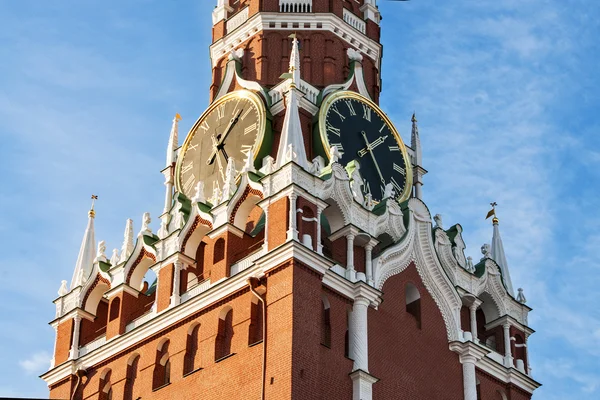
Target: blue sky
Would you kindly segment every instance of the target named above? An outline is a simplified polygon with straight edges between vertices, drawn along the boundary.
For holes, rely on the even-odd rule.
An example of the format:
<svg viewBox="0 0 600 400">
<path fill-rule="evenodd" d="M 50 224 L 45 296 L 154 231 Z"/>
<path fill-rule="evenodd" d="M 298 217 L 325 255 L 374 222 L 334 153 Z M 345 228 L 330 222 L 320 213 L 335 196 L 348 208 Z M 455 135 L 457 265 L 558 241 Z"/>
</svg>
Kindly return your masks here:
<svg viewBox="0 0 600 400">
<path fill-rule="evenodd" d="M 408 141 L 411 113 L 416 110 L 422 137 L 424 162 L 429 174 L 425 177 L 424 198 L 432 212 L 443 214 L 445 226 L 462 223 L 469 256 L 478 259 L 480 245 L 491 240 L 491 224 L 483 220 L 491 201 L 497 201 L 503 239 L 515 287 L 523 287 L 533 309 L 529 323 L 536 331 L 529 343 L 534 377 L 544 384 L 534 399 L 596 399 L 600 397 L 600 263 L 597 250 L 600 246 L 598 189 L 600 182 L 600 86 L 599 65 L 600 7 L 596 2 L 577 0 L 458 0 L 451 2 L 416 0 L 408 3 L 381 2 L 384 53 L 382 106 Z M 107 241 L 108 250 L 120 247 L 126 218 L 134 218 L 136 231 L 146 210 L 152 213 L 155 230 L 164 197 L 161 171 L 172 117 L 180 112 L 182 137 L 207 105 L 210 69 L 207 47 L 210 41 L 212 0 L 181 0 L 175 3 L 155 0 L 41 2 L 0 0 L 0 166 L 2 170 L 0 236 L 4 248 L 0 255 L 0 350 L 3 362 L 0 371 L 0 396 L 47 396 L 45 384 L 37 376 L 48 368 L 55 333 L 46 323 L 54 317 L 53 301 L 62 279 L 70 280 L 85 226 L 90 194 L 97 193 L 96 239 Z"/>
</svg>

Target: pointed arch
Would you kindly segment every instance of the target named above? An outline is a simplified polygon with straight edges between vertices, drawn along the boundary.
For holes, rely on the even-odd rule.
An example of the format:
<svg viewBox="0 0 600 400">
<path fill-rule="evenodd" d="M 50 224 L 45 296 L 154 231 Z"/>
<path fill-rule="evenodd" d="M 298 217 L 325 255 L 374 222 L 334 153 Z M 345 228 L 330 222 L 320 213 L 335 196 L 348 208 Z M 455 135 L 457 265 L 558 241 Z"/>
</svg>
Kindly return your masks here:
<svg viewBox="0 0 600 400">
<path fill-rule="evenodd" d="M 171 368 L 169 350 L 169 346 L 170 342 L 168 338 L 163 338 L 158 344 L 155 358 L 155 362 L 153 374 L 153 382 L 152 386 L 153 390 L 155 390 L 170 383 L 170 374 Z"/>
<path fill-rule="evenodd" d="M 421 296 L 419 291 L 415 285 L 411 283 L 407 283 L 405 286 L 405 308 L 407 313 L 413 316 L 413 317 L 416 320 L 417 328 L 421 330 Z"/>
<path fill-rule="evenodd" d="M 98 400 L 112 400 L 112 385 L 110 380 L 112 371 L 108 367 L 101 372 L 99 381 L 98 394 Z"/>
<path fill-rule="evenodd" d="M 126 283 L 130 286 L 136 289 L 141 291 L 143 287 L 143 279 L 146 273 L 151 266 L 156 263 L 156 256 L 150 252 L 143 246 L 138 255 L 129 268 L 127 274 Z"/>
<path fill-rule="evenodd" d="M 250 322 L 248 336 L 248 345 L 253 345 L 262 341 L 263 339 L 263 316 L 261 304 L 257 298 L 253 297 L 251 302 L 250 313 Z"/>
<path fill-rule="evenodd" d="M 129 358 L 127 364 L 126 379 L 124 391 L 124 400 L 132 400 L 138 397 L 134 397 L 136 379 L 138 374 L 139 363 L 140 357 L 139 353 L 133 353 Z"/>
</svg>

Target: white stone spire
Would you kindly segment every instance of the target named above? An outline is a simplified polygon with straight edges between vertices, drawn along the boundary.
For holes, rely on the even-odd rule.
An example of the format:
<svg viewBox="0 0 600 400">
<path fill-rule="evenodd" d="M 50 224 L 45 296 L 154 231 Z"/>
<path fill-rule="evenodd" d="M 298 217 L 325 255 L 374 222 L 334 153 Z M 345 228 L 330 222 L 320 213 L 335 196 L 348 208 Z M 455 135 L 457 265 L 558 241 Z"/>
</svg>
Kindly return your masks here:
<svg viewBox="0 0 600 400">
<path fill-rule="evenodd" d="M 514 292 L 506 258 L 502 240 L 500 235 L 499 226 L 499 222 L 498 218 L 494 217 L 493 222 L 493 235 L 491 249 L 491 257 L 500 267 L 504 283 L 509 294 L 514 297 Z"/>
<path fill-rule="evenodd" d="M 94 210 L 94 202 L 88 214 L 88 223 L 84 235 L 80 249 L 70 287 L 72 289 L 84 283 L 91 273 L 93 267 L 94 259 L 96 255 L 96 244 L 94 226 L 95 211 Z M 92 196 L 93 202 L 98 196 Z"/>
<path fill-rule="evenodd" d="M 422 166 L 422 151 L 419 132 L 416 115 L 414 112 L 411 120 L 412 124 L 411 139 L 411 147 L 414 152 L 414 159 L 412 160 L 414 165 L 414 173 L 413 180 L 414 178 L 415 195 L 418 199 L 422 199 L 422 188 L 423 182 L 422 178 L 427 172 Z"/>
<path fill-rule="evenodd" d="M 166 162 L 166 168 L 170 167 L 176 161 L 175 158 L 176 150 L 178 147 L 178 123 L 181 119 L 181 117 L 177 112 L 173 120 L 168 144 Z"/>
<path fill-rule="evenodd" d="M 166 165 L 162 172 L 165 178 L 165 201 L 162 215 L 160 216 L 161 220 L 161 226 L 158 232 L 159 237 L 163 238 L 167 236 L 168 232 L 167 228 L 169 221 L 169 211 L 172 205 L 173 199 L 173 192 L 175 169 L 176 155 L 176 151 L 179 145 L 178 142 L 178 123 L 182 118 L 177 112 L 173 120 L 167 148 Z"/>
<path fill-rule="evenodd" d="M 300 63 L 298 41 L 295 35 L 292 35 L 293 43 L 290 59 L 290 65 L 288 74 L 282 75 L 290 80 L 289 89 L 285 95 L 286 101 L 286 110 L 277 155 L 276 168 L 280 168 L 288 162 L 293 161 L 308 171 L 309 169 L 302 131 L 299 113 L 299 100 L 303 94 L 298 90 L 296 86 L 300 81 Z"/>
<path fill-rule="evenodd" d="M 121 263 L 126 261 L 129 257 L 133 251 L 134 247 L 133 219 L 127 219 L 126 226 L 124 235 L 124 239 L 123 243 L 119 262 Z"/>
</svg>

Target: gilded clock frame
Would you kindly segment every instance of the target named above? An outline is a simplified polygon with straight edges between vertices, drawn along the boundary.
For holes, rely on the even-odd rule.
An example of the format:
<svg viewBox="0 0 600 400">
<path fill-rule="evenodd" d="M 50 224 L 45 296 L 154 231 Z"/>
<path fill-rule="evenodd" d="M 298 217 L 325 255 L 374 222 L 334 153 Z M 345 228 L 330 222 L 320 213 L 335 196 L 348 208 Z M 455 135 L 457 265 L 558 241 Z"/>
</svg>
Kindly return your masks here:
<svg viewBox="0 0 600 400">
<path fill-rule="evenodd" d="M 253 92 L 243 89 L 228 93 L 215 101 L 204 111 L 189 131 L 179 153 L 175 170 L 175 185 L 177 192 L 182 193 L 181 173 L 180 172 L 183 159 L 188 147 L 194 136 L 192 133 L 198 130 L 204 119 L 214 111 L 220 105 L 232 99 L 239 98 L 248 100 L 257 108 L 259 117 L 257 138 L 255 142 L 254 157 L 253 163 L 258 159 L 265 150 L 265 139 L 267 131 L 267 124 L 268 116 L 266 108 L 261 98 Z"/>
<path fill-rule="evenodd" d="M 412 163 L 402 139 L 396 128 L 386 114 L 382 111 L 380 107 L 371 100 L 355 92 L 346 90 L 333 93 L 326 98 L 322 104 L 319 112 L 318 123 L 318 129 L 324 154 L 329 162 L 330 158 L 329 150 L 331 147 L 328 140 L 325 120 L 330 107 L 336 101 L 342 99 L 354 99 L 365 103 L 371 107 L 382 119 L 389 127 L 401 150 L 402 157 L 404 158 L 406 166 L 406 184 L 403 193 L 398 194 L 396 198 L 398 202 L 402 202 L 408 199 L 412 191 L 413 181 L 413 174 Z"/>
</svg>

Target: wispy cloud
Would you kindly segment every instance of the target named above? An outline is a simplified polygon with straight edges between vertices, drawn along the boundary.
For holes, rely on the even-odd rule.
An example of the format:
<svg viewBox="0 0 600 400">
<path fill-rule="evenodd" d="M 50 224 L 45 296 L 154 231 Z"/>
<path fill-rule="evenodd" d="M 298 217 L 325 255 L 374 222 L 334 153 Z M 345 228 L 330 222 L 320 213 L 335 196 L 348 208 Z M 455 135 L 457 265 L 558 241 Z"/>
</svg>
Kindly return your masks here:
<svg viewBox="0 0 600 400">
<path fill-rule="evenodd" d="M 48 352 L 44 351 L 40 351 L 30 355 L 27 359 L 19 361 L 20 366 L 26 373 L 31 374 L 37 374 L 44 371 L 48 368 L 50 363 L 51 357 Z"/>
</svg>

